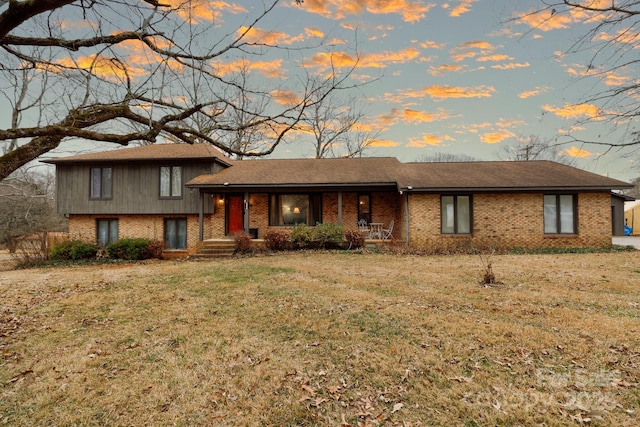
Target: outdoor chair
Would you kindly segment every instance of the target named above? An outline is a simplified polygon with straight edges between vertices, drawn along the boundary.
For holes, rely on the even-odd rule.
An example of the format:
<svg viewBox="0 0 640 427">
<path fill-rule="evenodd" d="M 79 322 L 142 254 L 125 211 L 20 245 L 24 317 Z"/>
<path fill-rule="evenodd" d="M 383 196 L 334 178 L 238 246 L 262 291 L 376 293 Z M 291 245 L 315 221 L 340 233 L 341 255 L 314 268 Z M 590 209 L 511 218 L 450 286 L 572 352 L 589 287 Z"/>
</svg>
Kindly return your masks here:
<svg viewBox="0 0 640 427">
<path fill-rule="evenodd" d="M 382 229 L 382 240 L 387 240 L 391 237 L 393 230 L 394 224 L 394 220 L 391 220 L 387 229 Z"/>
<path fill-rule="evenodd" d="M 367 221 L 364 219 L 360 219 L 358 222 L 358 227 L 360 232 L 363 233 L 369 233 L 370 229 L 369 229 Z"/>
</svg>

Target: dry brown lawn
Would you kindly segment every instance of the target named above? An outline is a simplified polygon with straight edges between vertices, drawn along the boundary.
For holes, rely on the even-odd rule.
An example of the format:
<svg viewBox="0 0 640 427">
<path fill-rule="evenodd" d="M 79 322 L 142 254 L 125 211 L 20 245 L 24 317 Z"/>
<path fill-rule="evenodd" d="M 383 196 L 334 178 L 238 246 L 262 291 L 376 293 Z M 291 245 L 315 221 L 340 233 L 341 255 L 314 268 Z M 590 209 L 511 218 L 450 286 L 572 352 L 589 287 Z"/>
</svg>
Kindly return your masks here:
<svg viewBox="0 0 640 427">
<path fill-rule="evenodd" d="M 498 285 L 480 286 L 484 264 L 478 256 L 398 256 L 370 253 L 301 253 L 196 262 L 163 261 L 132 265 L 0 270 L 0 424 L 16 426 L 111 425 L 251 426 L 256 425 L 384 425 L 423 426 L 640 425 L 640 256 L 637 251 L 606 254 L 503 255 L 491 257 Z"/>
</svg>

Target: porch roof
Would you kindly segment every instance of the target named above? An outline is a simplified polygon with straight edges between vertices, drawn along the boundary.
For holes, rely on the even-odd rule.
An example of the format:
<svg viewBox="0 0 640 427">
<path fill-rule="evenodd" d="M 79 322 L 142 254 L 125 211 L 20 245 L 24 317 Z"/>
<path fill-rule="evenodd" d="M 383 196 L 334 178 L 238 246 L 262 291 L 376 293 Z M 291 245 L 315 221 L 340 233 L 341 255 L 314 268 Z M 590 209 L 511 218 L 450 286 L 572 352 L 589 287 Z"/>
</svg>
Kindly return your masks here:
<svg viewBox="0 0 640 427">
<path fill-rule="evenodd" d="M 401 172 L 397 175 L 399 190 L 426 191 L 520 191 L 587 190 L 608 191 L 612 189 L 632 188 L 631 184 L 555 162 L 549 161 L 489 161 L 483 162 L 410 163 L 402 164 Z"/>
<path fill-rule="evenodd" d="M 369 189 L 374 188 L 397 190 L 397 176 L 399 169 L 402 165 L 396 158 L 390 157 L 366 158 L 295 159 L 268 159 L 235 161 L 233 166 L 213 174 L 201 175 L 189 181 L 185 186 L 197 188 L 222 190 L 243 189 L 295 188 L 350 188 L 361 187 Z"/>
</svg>

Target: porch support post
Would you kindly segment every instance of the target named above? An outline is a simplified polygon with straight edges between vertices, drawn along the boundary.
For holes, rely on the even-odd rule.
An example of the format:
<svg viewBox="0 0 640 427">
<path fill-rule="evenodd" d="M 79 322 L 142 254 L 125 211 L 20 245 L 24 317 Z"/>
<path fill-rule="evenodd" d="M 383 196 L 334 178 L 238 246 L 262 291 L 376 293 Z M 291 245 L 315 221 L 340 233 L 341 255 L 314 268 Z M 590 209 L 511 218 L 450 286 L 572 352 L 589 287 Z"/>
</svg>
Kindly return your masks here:
<svg viewBox="0 0 640 427">
<path fill-rule="evenodd" d="M 338 191 L 338 202 L 337 200 L 338 208 L 338 225 L 342 225 L 342 191 Z"/>
<path fill-rule="evenodd" d="M 245 210 L 243 228 L 245 233 L 249 233 L 250 215 L 250 207 L 249 196 L 249 192 L 245 192 L 244 195 L 244 212 Z"/>
<path fill-rule="evenodd" d="M 200 201 L 198 210 L 199 220 L 199 241 L 203 241 L 204 239 L 204 207 L 205 199 L 204 194 L 205 194 L 200 188 L 199 191 L 199 195 Z"/>
</svg>

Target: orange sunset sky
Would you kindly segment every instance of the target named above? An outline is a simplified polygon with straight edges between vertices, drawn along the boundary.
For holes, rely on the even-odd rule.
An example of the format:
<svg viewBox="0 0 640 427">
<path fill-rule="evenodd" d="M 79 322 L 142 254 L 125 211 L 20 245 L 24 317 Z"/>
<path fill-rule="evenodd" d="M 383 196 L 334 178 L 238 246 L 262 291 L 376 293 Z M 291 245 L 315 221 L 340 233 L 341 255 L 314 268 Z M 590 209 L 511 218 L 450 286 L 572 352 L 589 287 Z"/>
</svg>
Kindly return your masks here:
<svg viewBox="0 0 640 427">
<path fill-rule="evenodd" d="M 290 47 L 322 43 L 324 48 L 289 55 L 269 52 L 258 58 L 252 58 L 249 65 L 254 84 L 279 87 L 283 97 L 294 94 L 286 91 L 286 81 L 302 67 L 319 74 L 328 71 L 330 63 L 339 69 L 356 65 L 353 77 L 356 81 L 374 81 L 354 91 L 366 115 L 360 127 L 374 129 L 380 133 L 366 156 L 396 156 L 403 162 L 438 153 L 464 154 L 483 160 L 495 160 L 505 156 L 503 147 L 533 136 L 561 141 L 568 133 L 580 139 L 621 142 L 626 136 L 609 122 L 594 119 L 601 111 L 591 103 L 579 105 L 588 90 L 601 90 L 627 83 L 635 76 L 634 70 L 623 69 L 584 79 L 591 71 L 585 66 L 591 54 L 565 54 L 571 46 L 592 24 L 588 16 L 563 9 L 530 16 L 530 11 L 543 6 L 540 0 L 453 0 L 447 1 L 393 0 L 305 0 L 301 7 L 285 0 L 247 35 L 247 39 Z M 572 142 L 562 146 L 563 154 L 577 159 L 577 167 L 628 181 L 640 174 L 636 156 L 624 151 L 607 151 L 606 147 Z M 214 23 L 221 35 L 244 28 L 264 7 L 263 2 L 254 0 L 230 1 L 192 1 L 192 15 L 183 17 L 194 22 Z M 308 157 L 313 155 L 312 147 L 303 143 L 304 135 L 299 135 L 278 148 L 272 157 Z M 238 57 L 221 61 L 215 67 L 221 75 L 233 72 L 247 65 L 246 59 Z M 132 67 L 128 72 L 134 76 L 145 72 Z M 602 39 L 613 36 L 602 33 Z"/>
</svg>

